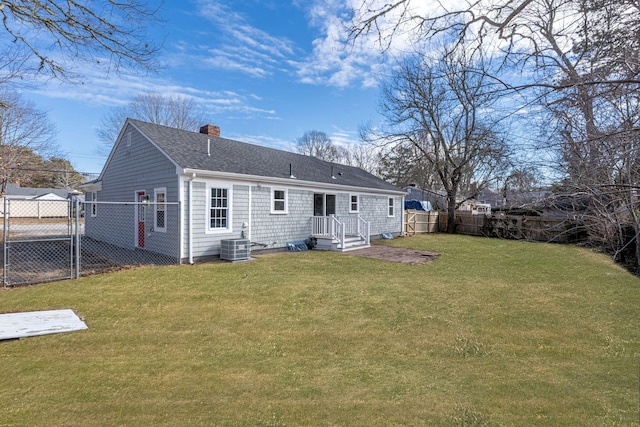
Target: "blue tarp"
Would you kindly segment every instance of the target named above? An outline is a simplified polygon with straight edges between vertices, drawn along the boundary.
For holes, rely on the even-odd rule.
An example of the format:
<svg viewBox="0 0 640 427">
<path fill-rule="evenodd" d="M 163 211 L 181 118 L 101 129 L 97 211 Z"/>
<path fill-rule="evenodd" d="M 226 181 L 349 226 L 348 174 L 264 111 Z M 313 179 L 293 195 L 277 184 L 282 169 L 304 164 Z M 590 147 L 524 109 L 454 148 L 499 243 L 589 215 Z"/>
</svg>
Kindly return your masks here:
<svg viewBox="0 0 640 427">
<path fill-rule="evenodd" d="M 289 251 L 304 251 L 308 250 L 308 248 L 307 243 L 303 240 L 298 240 L 294 241 L 291 241 L 286 243 L 287 249 Z"/>
<path fill-rule="evenodd" d="M 405 210 L 409 209 L 426 211 L 430 211 L 432 210 L 431 203 L 428 201 L 409 200 L 405 200 L 404 204 L 404 208 Z"/>
</svg>

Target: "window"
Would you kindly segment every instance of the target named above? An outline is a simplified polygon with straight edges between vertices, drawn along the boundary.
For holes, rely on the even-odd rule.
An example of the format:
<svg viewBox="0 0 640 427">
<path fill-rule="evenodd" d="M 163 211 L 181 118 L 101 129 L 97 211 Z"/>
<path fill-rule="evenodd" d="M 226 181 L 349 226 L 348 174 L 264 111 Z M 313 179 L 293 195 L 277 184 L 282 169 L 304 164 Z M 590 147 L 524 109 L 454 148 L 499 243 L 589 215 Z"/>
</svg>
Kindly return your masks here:
<svg viewBox="0 0 640 427">
<path fill-rule="evenodd" d="M 359 196 L 357 195 L 350 195 L 350 211 L 351 213 L 355 213 L 359 212 Z"/>
<path fill-rule="evenodd" d="M 160 232 L 166 232 L 166 188 L 158 188 L 154 189 L 155 203 L 155 225 L 154 230 Z"/>
<path fill-rule="evenodd" d="M 288 212 L 287 205 L 287 190 L 281 189 L 273 189 L 272 192 L 272 202 L 271 207 L 272 205 L 271 214 L 285 214 Z"/>
<path fill-rule="evenodd" d="M 91 192 L 91 200 L 92 202 L 90 206 L 90 213 L 91 217 L 96 217 L 97 215 L 97 203 L 95 203 L 97 200 L 97 192 Z"/>
<path fill-rule="evenodd" d="M 388 215 L 389 217 L 393 217 L 394 215 L 394 198 L 390 197 L 389 199 L 388 197 Z"/>
<path fill-rule="evenodd" d="M 230 229 L 229 189 L 225 188 L 210 188 L 209 217 L 209 229 L 213 230 Z"/>
</svg>

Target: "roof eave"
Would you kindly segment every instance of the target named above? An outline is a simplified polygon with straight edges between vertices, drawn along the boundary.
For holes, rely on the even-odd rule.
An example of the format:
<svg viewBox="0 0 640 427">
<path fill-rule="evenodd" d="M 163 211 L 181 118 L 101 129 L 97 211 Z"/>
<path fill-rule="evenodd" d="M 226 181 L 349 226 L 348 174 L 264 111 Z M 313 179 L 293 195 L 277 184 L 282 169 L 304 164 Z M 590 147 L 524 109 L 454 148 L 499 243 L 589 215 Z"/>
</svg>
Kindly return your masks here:
<svg viewBox="0 0 640 427">
<path fill-rule="evenodd" d="M 78 186 L 80 188 L 86 192 L 101 191 L 102 189 L 102 182 L 101 180 L 99 181 L 94 181 L 82 184 Z"/>
<path fill-rule="evenodd" d="M 224 179 L 234 180 L 266 184 L 288 186 L 295 186 L 316 189 L 320 187 L 324 189 L 355 192 L 363 192 L 402 196 L 407 194 L 401 190 L 396 190 L 357 186 L 337 183 L 328 183 L 313 181 L 300 180 L 296 178 L 282 178 L 243 174 L 186 168 L 182 170 L 182 175 L 193 178 L 199 177 L 201 178 Z"/>
</svg>

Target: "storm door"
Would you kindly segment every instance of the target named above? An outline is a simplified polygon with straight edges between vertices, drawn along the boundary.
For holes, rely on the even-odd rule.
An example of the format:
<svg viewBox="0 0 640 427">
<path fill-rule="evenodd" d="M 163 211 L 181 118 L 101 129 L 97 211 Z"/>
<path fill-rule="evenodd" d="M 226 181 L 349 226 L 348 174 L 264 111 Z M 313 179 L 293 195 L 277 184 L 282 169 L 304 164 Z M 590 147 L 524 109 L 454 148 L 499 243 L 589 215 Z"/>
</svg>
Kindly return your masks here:
<svg viewBox="0 0 640 427">
<path fill-rule="evenodd" d="M 136 201 L 138 202 L 136 205 L 136 247 L 140 248 L 144 248 L 145 244 L 145 216 L 146 206 L 144 202 L 146 201 L 145 192 L 143 191 L 137 191 L 136 194 Z"/>
<path fill-rule="evenodd" d="M 330 194 L 314 193 L 314 216 L 326 216 L 335 215 L 336 211 L 336 196 Z"/>
</svg>

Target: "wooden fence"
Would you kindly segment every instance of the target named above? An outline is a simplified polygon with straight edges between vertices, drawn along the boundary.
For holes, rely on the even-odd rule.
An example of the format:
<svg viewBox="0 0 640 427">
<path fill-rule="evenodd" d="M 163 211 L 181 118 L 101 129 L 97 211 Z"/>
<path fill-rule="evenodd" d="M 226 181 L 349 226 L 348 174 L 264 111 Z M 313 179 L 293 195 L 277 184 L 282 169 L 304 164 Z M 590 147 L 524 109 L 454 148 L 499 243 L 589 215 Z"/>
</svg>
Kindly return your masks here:
<svg viewBox="0 0 640 427">
<path fill-rule="evenodd" d="M 404 230 L 407 235 L 412 235 L 437 232 L 440 230 L 439 221 L 439 212 L 429 212 L 414 210 L 404 210 L 405 225 Z"/>
<path fill-rule="evenodd" d="M 456 212 L 455 218 L 456 228 L 456 233 L 460 234 L 535 241 L 567 243 L 580 241 L 584 239 L 585 233 L 579 222 L 571 219 L 530 216 L 500 215 L 475 215 L 463 212 Z M 405 235 L 412 235 L 447 231 L 448 217 L 446 212 L 429 212 L 413 210 L 405 210 L 404 216 L 405 222 Z"/>
</svg>

